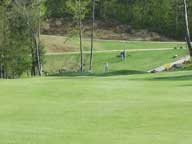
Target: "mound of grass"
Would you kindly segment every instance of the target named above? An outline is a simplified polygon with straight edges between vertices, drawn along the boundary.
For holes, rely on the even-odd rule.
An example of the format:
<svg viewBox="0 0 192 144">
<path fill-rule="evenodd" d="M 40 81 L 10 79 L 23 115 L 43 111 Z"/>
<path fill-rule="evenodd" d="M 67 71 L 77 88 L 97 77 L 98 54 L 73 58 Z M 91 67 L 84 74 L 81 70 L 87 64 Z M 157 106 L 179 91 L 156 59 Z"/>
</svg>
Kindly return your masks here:
<svg viewBox="0 0 192 144">
<path fill-rule="evenodd" d="M 118 71 L 108 72 L 100 73 L 84 72 L 83 73 L 79 72 L 66 72 L 53 74 L 50 76 L 68 76 L 72 77 L 85 76 L 93 76 L 104 77 L 113 76 L 128 75 L 143 74 L 147 73 L 148 72 L 133 70 L 122 70 Z"/>
</svg>

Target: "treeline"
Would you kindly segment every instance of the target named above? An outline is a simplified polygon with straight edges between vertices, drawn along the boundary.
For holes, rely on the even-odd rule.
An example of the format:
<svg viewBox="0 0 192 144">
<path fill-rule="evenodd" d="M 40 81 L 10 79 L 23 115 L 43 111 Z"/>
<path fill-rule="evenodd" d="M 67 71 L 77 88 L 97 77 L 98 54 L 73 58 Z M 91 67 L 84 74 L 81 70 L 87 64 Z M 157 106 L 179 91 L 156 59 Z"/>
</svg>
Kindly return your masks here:
<svg viewBox="0 0 192 144">
<path fill-rule="evenodd" d="M 144 28 L 148 29 L 152 31 L 158 32 L 170 37 L 178 39 L 183 39 L 185 35 L 184 19 L 183 12 L 184 11 L 183 4 L 183 0 L 96 0 L 96 10 L 95 14 L 97 19 L 114 19 L 119 21 L 125 24 L 130 24 L 136 28 Z M 49 17 L 69 17 L 71 16 L 68 11 L 67 2 L 73 0 L 47 0 L 46 5 L 47 9 L 46 16 Z M 188 14 L 190 26 L 190 29 L 192 29 L 192 0 L 187 0 L 188 4 L 188 10 L 189 14 Z M 88 4 L 87 7 L 88 12 L 86 15 L 86 19 L 89 19 L 91 14 L 91 8 Z M 91 4 L 91 0 L 82 0 L 83 2 L 87 2 Z"/>
<path fill-rule="evenodd" d="M 37 0 L 14 0 L 16 1 L 1 0 L 0 3 L 0 78 L 17 78 L 25 74 L 31 75 L 33 76 L 38 75 L 42 75 L 43 48 L 40 42 L 40 11 L 41 3 Z"/>
</svg>

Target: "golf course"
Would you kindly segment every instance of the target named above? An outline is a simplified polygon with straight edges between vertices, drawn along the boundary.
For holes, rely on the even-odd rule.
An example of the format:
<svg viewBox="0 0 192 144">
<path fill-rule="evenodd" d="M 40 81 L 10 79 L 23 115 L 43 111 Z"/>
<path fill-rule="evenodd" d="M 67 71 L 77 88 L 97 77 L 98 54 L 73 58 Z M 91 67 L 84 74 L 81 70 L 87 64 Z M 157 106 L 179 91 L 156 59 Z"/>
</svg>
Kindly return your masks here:
<svg viewBox="0 0 192 144">
<path fill-rule="evenodd" d="M 115 42 L 119 50 L 123 49 L 122 43 L 129 47 L 135 43 L 135 51 L 127 53 L 127 60 L 122 62 L 119 57 L 115 57 L 119 54 L 119 51 L 100 52 L 95 54 L 94 68 L 95 72 L 93 74 L 87 73 L 65 73 L 55 76 L 31 78 L 25 78 L 14 80 L 1 80 L 0 85 L 1 89 L 0 94 L 0 143 L 5 144 L 60 144 L 64 143 L 73 144 L 83 144 L 87 143 L 94 144 L 102 143 L 119 144 L 129 143 L 134 144 L 147 144 L 151 143 L 158 144 L 187 144 L 192 142 L 191 133 L 192 110 L 191 105 L 192 99 L 190 95 L 192 86 L 192 75 L 190 70 L 186 71 L 166 72 L 154 74 L 147 73 L 148 70 L 158 66 L 176 60 L 171 57 L 177 54 L 179 58 L 188 54 L 186 49 L 175 49 L 178 43 L 171 42 L 167 44 L 159 42 L 155 43 L 147 42 L 120 42 Z M 79 57 L 79 53 L 69 53 L 65 54 L 64 52 L 57 53 L 53 53 L 46 55 L 45 69 L 50 72 L 54 72 L 63 66 L 77 65 Z M 110 64 L 110 72 L 105 73 L 103 66 L 107 60 Z M 145 49 L 142 43 L 145 43 L 147 49 L 161 48 L 162 50 L 137 51 L 137 49 Z M 103 46 L 102 50 L 107 50 L 107 46 Z M 107 41 L 103 41 L 99 44 L 101 45 Z M 172 49 L 163 50 L 167 47 Z M 50 51 L 48 46 L 46 51 Z M 101 50 L 100 46 L 97 50 Z"/>
<path fill-rule="evenodd" d="M 66 0 L 0 0 L 0 144 L 192 144 L 192 32 L 192 0 Z"/>
</svg>

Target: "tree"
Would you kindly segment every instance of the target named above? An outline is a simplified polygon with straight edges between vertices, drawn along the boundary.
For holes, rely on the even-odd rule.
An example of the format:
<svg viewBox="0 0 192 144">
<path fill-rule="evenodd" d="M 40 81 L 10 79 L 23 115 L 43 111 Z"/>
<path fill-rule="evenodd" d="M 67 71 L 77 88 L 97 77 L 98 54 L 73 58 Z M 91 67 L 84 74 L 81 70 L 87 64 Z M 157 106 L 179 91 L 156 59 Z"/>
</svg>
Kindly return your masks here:
<svg viewBox="0 0 192 144">
<path fill-rule="evenodd" d="M 81 11 L 81 0 L 78 0 L 78 4 L 79 16 L 79 31 L 80 45 L 80 71 L 83 72 L 83 53 L 82 40 L 82 24 Z"/>
<path fill-rule="evenodd" d="M 29 1 L 25 0 L 20 0 L 22 1 L 17 1 L 17 5 L 19 5 L 22 7 L 24 15 L 25 16 L 28 27 L 31 34 L 31 50 L 32 60 L 31 75 L 34 76 L 37 74 L 40 76 L 42 76 L 42 56 L 43 52 L 42 48 L 40 41 L 40 31 L 41 13 L 41 4 L 42 4 L 40 0 L 33 0 Z"/>
<path fill-rule="evenodd" d="M 67 1 L 67 3 L 66 4 L 68 9 L 67 10 L 69 14 L 73 15 L 73 18 L 76 23 L 78 23 L 79 38 L 80 42 L 79 40 L 80 54 L 80 72 L 83 72 L 84 70 L 84 65 L 83 48 L 82 37 L 83 31 L 83 27 L 82 22 L 85 18 L 85 17 L 89 10 L 87 7 L 89 5 L 90 1 L 91 0 L 82 0 L 84 1 L 80 0 L 76 1 L 77 0 L 70 0 L 72 1 Z"/>
<path fill-rule="evenodd" d="M 93 48 L 94 44 L 93 46 L 94 40 L 94 30 L 95 16 L 95 0 L 92 0 L 92 26 L 91 39 L 91 45 L 90 58 L 90 62 L 89 71 L 92 71 L 93 61 Z"/>
<path fill-rule="evenodd" d="M 31 67 L 31 69 L 35 68 L 34 72 L 38 71 L 38 74 L 41 75 L 42 73 L 41 65 L 43 52 L 42 47 L 40 43 L 40 0 L 13 0 L 15 1 L 9 0 L 4 0 L 0 5 L 0 12 L 1 16 L 0 25 L 0 35 L 2 38 L 0 41 L 0 76 L 3 78 L 15 78 L 19 77 L 23 74 L 28 72 Z"/>
<path fill-rule="evenodd" d="M 55 18 L 59 17 L 63 17 L 65 12 L 66 6 L 66 0 L 46 0 L 45 5 L 47 10 L 46 12 L 46 16 L 49 17 L 55 17 Z"/>
<path fill-rule="evenodd" d="M 1 49 L 0 53 L 1 57 L 1 78 L 11 78 L 20 77 L 23 73 L 27 71 L 30 66 L 30 60 L 29 53 L 30 55 L 29 46 L 29 37 L 28 28 L 22 13 L 20 7 L 17 7 L 16 2 L 17 1 L 3 1 L 1 7 L 2 11 L 1 11 L 3 15 L 1 16 L 3 17 L 2 22 L 2 37 L 3 39 L 1 43 Z"/>
<path fill-rule="evenodd" d="M 42 75 L 42 65 L 40 57 L 40 32 L 41 18 L 41 0 L 38 0 L 38 5 L 39 5 L 37 9 L 38 9 L 37 20 L 38 21 L 37 28 L 36 44 L 36 53 L 37 61 L 38 69 L 38 73 L 41 77 Z"/>
<path fill-rule="evenodd" d="M 186 39 L 189 51 L 190 55 L 191 58 L 192 56 L 192 46 L 190 36 L 189 26 L 188 17 L 187 3 L 186 0 L 183 0 L 184 10 L 185 23 L 186 35 Z"/>
<path fill-rule="evenodd" d="M 178 0 L 175 0 L 175 31 L 177 34 L 178 21 Z"/>
<path fill-rule="evenodd" d="M 0 18 L 0 38 L 1 36 L 0 43 L 0 78 L 1 78 L 5 77 L 3 75 L 4 72 L 3 71 L 4 64 L 3 66 L 4 62 L 3 63 L 4 59 L 4 55 L 3 52 L 4 54 L 5 39 L 5 23 L 6 19 L 5 14 L 5 8 L 6 6 L 4 1 L 3 0 L 0 4 L 0 15 L 1 13 Z"/>
</svg>

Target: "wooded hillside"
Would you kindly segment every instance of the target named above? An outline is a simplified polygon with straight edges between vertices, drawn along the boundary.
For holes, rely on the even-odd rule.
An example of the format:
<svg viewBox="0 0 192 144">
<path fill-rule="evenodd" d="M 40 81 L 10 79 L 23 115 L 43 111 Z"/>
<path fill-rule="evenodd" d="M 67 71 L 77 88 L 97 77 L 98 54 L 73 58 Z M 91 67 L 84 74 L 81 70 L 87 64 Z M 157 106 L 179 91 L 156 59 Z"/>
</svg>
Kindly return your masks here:
<svg viewBox="0 0 192 144">
<path fill-rule="evenodd" d="M 183 7 L 182 0 L 97 0 L 96 3 L 96 19 L 114 19 L 119 21 L 124 24 L 128 24 L 133 26 L 135 28 L 145 28 L 151 31 L 162 33 L 167 36 L 172 38 L 183 39 L 185 34 L 185 30 L 183 16 Z M 70 10 L 68 10 L 68 2 L 72 0 L 56 0 L 58 1 L 52 0 L 48 0 L 46 3 L 47 12 L 46 13 L 46 17 L 51 18 L 70 17 L 71 15 Z M 192 1 L 188 0 L 189 23 L 192 23 Z M 91 12 L 89 2 L 91 0 L 83 0 L 83 2 L 88 2 L 87 7 L 88 11 L 86 15 L 86 19 L 90 19 Z M 192 29 L 192 25 L 190 25 L 191 30 Z"/>
</svg>

